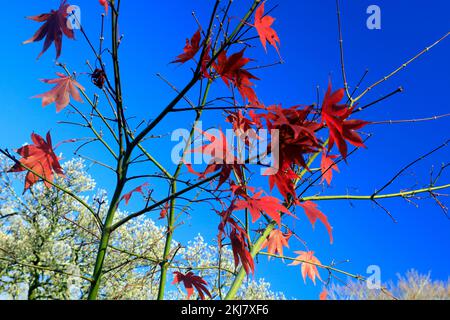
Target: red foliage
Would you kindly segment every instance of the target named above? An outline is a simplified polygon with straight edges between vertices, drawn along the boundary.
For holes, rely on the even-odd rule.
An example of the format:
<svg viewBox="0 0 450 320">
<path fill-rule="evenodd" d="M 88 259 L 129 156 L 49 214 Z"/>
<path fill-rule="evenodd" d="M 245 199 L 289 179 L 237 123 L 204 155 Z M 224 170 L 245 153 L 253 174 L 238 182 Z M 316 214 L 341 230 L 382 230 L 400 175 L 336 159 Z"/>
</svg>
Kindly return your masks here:
<svg viewBox="0 0 450 320">
<path fill-rule="evenodd" d="M 280 213 L 292 215 L 290 211 L 284 206 L 280 204 L 280 200 L 274 197 L 268 196 L 262 196 L 262 191 L 255 194 L 251 197 L 247 196 L 244 200 L 240 200 L 236 201 L 234 209 L 236 211 L 248 209 L 252 217 L 252 223 L 256 222 L 261 216 L 261 214 L 265 214 L 270 217 L 275 221 L 281 226 L 281 217 Z"/>
<path fill-rule="evenodd" d="M 130 200 L 134 193 L 139 193 L 142 195 L 144 195 L 144 188 L 148 186 L 149 184 L 147 183 L 145 183 L 141 185 L 134 189 L 130 192 L 124 195 L 123 194 L 122 200 L 125 200 L 125 204 L 128 205 Z"/>
<path fill-rule="evenodd" d="M 83 101 L 78 90 L 78 89 L 85 90 L 82 86 L 70 76 L 66 76 L 60 73 L 56 73 L 60 78 L 52 79 L 44 79 L 40 81 L 49 84 L 53 84 L 56 86 L 46 93 L 37 95 L 33 98 L 42 98 L 42 106 L 44 107 L 50 104 L 55 103 L 57 112 L 59 112 L 69 105 L 71 96 L 77 101 L 82 103 Z"/>
<path fill-rule="evenodd" d="M 333 160 L 339 157 L 335 155 L 330 155 L 326 152 L 323 152 L 322 155 L 321 166 L 322 178 L 322 182 L 325 181 L 330 185 L 333 177 L 333 170 L 339 173 L 339 169 L 337 165 Z"/>
<path fill-rule="evenodd" d="M 68 15 L 67 10 L 70 5 L 69 5 L 66 0 L 62 1 L 58 10 L 53 10 L 49 13 L 46 13 L 35 16 L 27 17 L 33 21 L 44 23 L 37 31 L 32 38 L 24 42 L 24 44 L 41 41 L 45 38 L 43 49 L 39 55 L 38 59 L 46 52 L 53 42 L 54 42 L 56 50 L 56 59 L 60 58 L 62 47 L 62 42 L 63 34 L 70 39 L 75 39 L 74 31 L 67 27 L 67 19 Z"/>
<path fill-rule="evenodd" d="M 322 107 L 322 119 L 329 129 L 330 133 L 328 150 L 330 151 L 335 143 L 344 159 L 347 157 L 348 151 L 347 142 L 348 142 L 357 147 L 364 147 L 362 139 L 356 131 L 366 126 L 369 122 L 358 120 L 347 120 L 352 114 L 355 108 L 345 105 L 338 105 L 344 98 L 345 94 L 345 90 L 341 89 L 332 93 L 332 86 L 330 81 L 330 83 L 324 99 Z"/>
<path fill-rule="evenodd" d="M 243 180 L 243 176 L 242 172 L 245 167 L 245 165 L 238 163 L 238 161 L 234 155 L 227 141 L 225 134 L 220 130 L 218 137 L 207 132 L 201 131 L 202 135 L 211 143 L 209 143 L 193 150 L 192 152 L 201 152 L 202 154 L 212 158 L 209 164 L 203 173 L 200 174 L 195 172 L 191 166 L 187 164 L 187 167 L 190 172 L 202 178 L 206 177 L 209 174 L 220 171 L 219 182 L 217 188 L 218 188 L 227 181 L 232 173 L 236 174 L 240 180 Z"/>
<path fill-rule="evenodd" d="M 295 253 L 299 255 L 297 258 L 299 260 L 289 264 L 292 266 L 301 265 L 301 270 L 302 276 L 305 282 L 307 277 L 312 280 L 315 285 L 316 277 L 321 281 L 321 278 L 316 265 L 321 265 L 321 262 L 314 256 L 314 252 L 312 251 L 307 252 L 303 251 L 296 251 Z"/>
<path fill-rule="evenodd" d="M 164 208 L 160 211 L 160 215 L 159 219 L 164 219 L 168 215 L 170 207 L 170 202 L 166 202 L 166 204 L 162 207 Z"/>
<path fill-rule="evenodd" d="M 317 209 L 317 204 L 313 202 L 309 201 L 305 202 L 299 204 L 303 208 L 306 215 L 310 221 L 314 228 L 316 221 L 320 220 L 325 226 L 329 234 L 331 244 L 333 241 L 332 228 L 328 220 L 327 216 Z"/>
<path fill-rule="evenodd" d="M 322 125 L 314 121 L 309 120 L 308 117 L 312 111 L 311 107 L 306 107 L 295 106 L 290 108 L 284 109 L 279 105 L 273 106 L 267 108 L 268 114 L 254 114 L 252 119 L 256 122 L 262 123 L 262 119 L 266 120 L 268 130 L 277 130 L 279 137 L 274 141 L 278 143 L 275 147 L 278 152 L 278 157 L 274 157 L 278 162 L 274 164 L 275 168 L 278 172 L 273 172 L 273 168 L 269 169 L 265 175 L 268 175 L 271 189 L 276 185 L 286 201 L 290 195 L 296 200 L 296 194 L 294 188 L 294 182 L 298 177 L 294 170 L 295 165 L 308 169 L 305 159 L 306 155 L 317 153 L 322 147 L 321 141 L 316 137 L 316 132 L 322 128 Z M 273 142 L 275 137 L 272 137 Z"/>
<path fill-rule="evenodd" d="M 208 70 L 208 67 L 211 61 L 211 54 L 210 56 L 211 49 L 211 45 L 209 42 L 206 47 L 204 55 L 201 62 L 201 73 L 204 78 L 211 79 L 211 76 Z"/>
<path fill-rule="evenodd" d="M 101 4 L 104 8 L 106 14 L 108 14 L 109 5 L 109 1 L 107 0 L 99 0 L 100 6 Z"/>
<path fill-rule="evenodd" d="M 227 52 L 223 51 L 218 55 L 217 61 L 212 64 L 216 72 L 220 75 L 222 79 L 229 88 L 231 83 L 236 87 L 244 100 L 247 100 L 251 103 L 257 105 L 258 103 L 258 99 L 255 92 L 252 88 L 254 84 L 250 81 L 253 79 L 258 81 L 259 79 L 243 68 L 252 60 L 244 57 L 245 48 L 239 52 L 227 57 Z"/>
<path fill-rule="evenodd" d="M 106 75 L 103 69 L 98 68 L 94 70 L 94 71 L 91 75 L 91 80 L 94 85 L 100 89 L 103 89 L 104 85 L 106 81 Z"/>
<path fill-rule="evenodd" d="M 289 248 L 288 242 L 292 234 L 291 232 L 284 234 L 281 230 L 275 229 L 270 234 L 263 244 L 261 249 L 268 248 L 267 251 L 270 254 L 277 254 L 281 256 L 283 255 L 283 247 L 285 247 Z M 271 256 L 268 256 L 269 260 L 270 260 Z"/>
<path fill-rule="evenodd" d="M 328 300 L 328 292 L 325 288 L 320 294 L 319 297 L 319 299 L 323 301 Z"/>
<path fill-rule="evenodd" d="M 186 44 L 184 48 L 183 53 L 178 56 L 176 57 L 178 58 L 171 63 L 184 63 L 194 58 L 200 48 L 201 34 L 200 30 L 199 30 L 192 36 L 191 40 L 187 39 Z"/>
<path fill-rule="evenodd" d="M 236 228 L 233 228 L 230 234 L 230 237 L 235 264 L 236 267 L 238 267 L 240 261 L 244 269 L 247 274 L 254 273 L 255 266 L 254 265 L 254 261 L 249 250 L 248 237 L 246 233 L 242 232 L 244 230 Z"/>
<path fill-rule="evenodd" d="M 242 223 L 234 213 L 243 210 L 248 210 L 254 224 L 264 215 L 268 220 L 276 222 L 281 229 L 283 214 L 292 215 L 287 204 L 300 206 L 313 226 L 319 220 L 324 224 L 333 243 L 332 228 L 326 215 L 318 209 L 316 203 L 299 199 L 295 190 L 302 172 L 310 172 L 309 166 L 313 155 L 322 152 L 321 169 L 324 182 L 331 183 L 334 171 L 340 172 L 334 160 L 339 156 L 329 154 L 335 144 L 345 160 L 348 154 L 348 143 L 358 147 L 364 147 L 363 140 L 357 131 L 368 125 L 366 121 L 349 119 L 354 112 L 354 108 L 340 102 L 346 97 L 344 88 L 334 92 L 330 83 L 320 111 L 311 106 L 295 106 L 283 109 L 281 105 L 263 106 L 255 93 L 253 80 L 260 80 L 251 73 L 247 66 L 253 60 L 244 56 L 246 48 L 228 56 L 231 45 L 238 43 L 233 37 L 238 34 L 233 34 L 231 43 L 224 42 L 220 50 L 216 46 L 212 47 L 209 39 L 202 40 L 202 33 L 200 28 L 187 40 L 182 52 L 172 63 L 183 64 L 194 59 L 203 47 L 193 81 L 179 96 L 189 101 L 186 94 L 196 81 L 206 78 L 211 81 L 219 77 L 233 93 L 236 88 L 247 107 L 255 110 L 228 112 L 226 120 L 245 143 L 245 147 L 251 146 L 248 138 L 259 139 L 255 129 L 268 129 L 271 133 L 272 143 L 265 152 L 276 160 L 275 166 L 264 173 L 268 176 L 270 191 L 276 186 L 285 201 L 286 205 L 274 196 L 263 196 L 264 190 L 255 193 L 255 189 L 247 185 L 248 181 L 245 175 L 246 166 L 238 161 L 235 150 L 230 147 L 222 130 L 217 136 L 201 131 L 207 142 L 191 152 L 199 152 L 212 159 L 203 172 L 196 172 L 190 164 L 186 164 L 188 171 L 203 180 L 212 173 L 218 173 L 218 183 L 216 191 L 227 182 L 231 187 L 221 191 L 219 196 L 210 191 L 224 208 L 226 203 L 231 202 L 227 209 L 219 213 L 221 219 L 218 229 L 218 243 L 220 248 L 225 237 L 229 237 L 236 269 L 240 264 L 247 274 L 254 273 L 255 266 L 251 251 L 250 229 Z M 58 159 L 53 150 L 49 132 L 45 140 L 37 134 L 32 135 L 33 145 L 22 147 L 17 151 L 22 157 L 9 172 L 21 172 L 28 170 L 20 165 L 27 167 L 51 182 L 55 180 L 55 175 L 64 176 Z M 28 18 L 43 24 L 33 37 L 24 43 L 38 42 L 45 38 L 44 47 L 38 58 L 54 43 L 58 59 L 61 53 L 63 35 L 74 40 L 74 32 L 67 26 L 67 1 L 63 0 L 58 10 Z M 85 90 L 73 77 L 58 73 L 58 78 L 41 80 L 46 83 L 55 85 L 51 90 L 34 98 L 42 98 L 43 107 L 55 102 L 58 113 L 69 105 L 71 97 L 78 102 L 83 102 L 79 90 Z M 256 10 L 253 25 L 266 52 L 268 43 L 274 47 L 279 55 L 280 38 L 272 26 L 275 19 L 265 13 L 265 0 Z M 195 289 L 202 300 L 207 296 L 212 297 L 203 278 L 192 273 L 174 272 L 173 284 L 183 283 L 189 300 Z M 312 251 L 297 251 L 298 259 L 290 265 L 300 265 L 304 282 L 308 276 L 315 284 L 316 277 L 321 280 L 317 265 L 321 264 Z M 274 229 L 261 246 L 271 255 L 283 255 L 283 251 L 293 233 L 284 233 L 279 229 Z M 107 79 L 104 69 L 95 69 L 91 77 L 93 84 L 102 90 Z M 127 206 L 135 193 L 144 194 L 146 183 L 121 196 Z M 27 172 L 24 190 L 31 188 L 40 179 L 35 173 Z M 326 145 L 317 133 L 325 127 L 329 130 L 328 150 L 324 150 Z M 166 202 L 161 208 L 160 219 L 167 217 L 171 202 Z M 118 114 L 117 122 L 120 130 L 128 130 L 126 119 L 119 119 L 123 114 Z M 111 89 L 109 93 L 115 102 L 122 102 L 119 90 Z M 109 0 L 99 0 L 107 15 L 110 4 Z M 323 300 L 328 295 L 325 289 L 319 297 Z M 47 187 L 51 186 L 50 182 L 44 181 Z M 227 97 L 216 100 L 227 101 Z M 232 198 L 226 201 L 226 194 Z M 224 38 L 229 37 L 224 30 Z"/>
<path fill-rule="evenodd" d="M 279 45 L 280 40 L 275 30 L 271 27 L 275 20 L 276 19 L 268 15 L 264 15 L 265 7 L 265 2 L 263 2 L 256 11 L 255 15 L 255 19 L 254 26 L 256 29 L 260 38 L 262 45 L 267 52 L 267 41 L 278 51 L 277 42 Z"/>
<path fill-rule="evenodd" d="M 38 134 L 32 133 L 31 138 L 34 144 L 25 146 L 18 149 L 17 153 L 23 157 L 8 172 L 22 172 L 27 171 L 25 182 L 25 190 L 30 188 L 41 179 L 39 176 L 45 178 L 44 182 L 47 187 L 51 187 L 51 184 L 47 181 L 54 182 L 55 174 L 59 176 L 65 176 L 59 162 L 59 158 L 54 154 L 50 132 L 48 132 L 46 136 L 46 140 Z M 37 175 L 27 169 L 34 171 Z"/>
<path fill-rule="evenodd" d="M 194 292 L 194 288 L 198 293 L 199 297 L 203 300 L 205 300 L 205 294 L 212 298 L 211 294 L 207 288 L 208 283 L 201 277 L 196 275 L 192 272 L 188 272 L 186 275 L 180 272 L 174 272 L 174 279 L 172 284 L 177 284 L 183 282 L 185 288 L 188 294 L 187 298 L 190 298 Z"/>
<path fill-rule="evenodd" d="M 235 263 L 236 269 L 240 262 L 247 274 L 254 273 L 254 263 L 253 258 L 250 253 L 249 239 L 247 233 L 231 216 L 235 208 L 234 202 L 232 203 L 228 209 L 220 213 L 221 221 L 218 228 L 219 229 L 218 240 L 219 247 L 221 247 L 223 240 L 223 236 L 227 234 L 227 229 L 229 230 L 228 235 L 230 239 Z"/>
<path fill-rule="evenodd" d="M 274 186 L 278 186 L 277 187 L 282 196 L 283 195 L 284 199 L 288 200 L 290 195 L 293 199 L 297 199 L 295 188 L 294 180 L 298 178 L 298 175 L 294 172 L 289 164 L 283 164 L 283 167 L 280 168 L 276 174 L 272 174 L 270 168 L 267 172 L 271 173 L 268 174 L 269 178 L 269 185 L 271 190 L 273 190 Z"/>
</svg>

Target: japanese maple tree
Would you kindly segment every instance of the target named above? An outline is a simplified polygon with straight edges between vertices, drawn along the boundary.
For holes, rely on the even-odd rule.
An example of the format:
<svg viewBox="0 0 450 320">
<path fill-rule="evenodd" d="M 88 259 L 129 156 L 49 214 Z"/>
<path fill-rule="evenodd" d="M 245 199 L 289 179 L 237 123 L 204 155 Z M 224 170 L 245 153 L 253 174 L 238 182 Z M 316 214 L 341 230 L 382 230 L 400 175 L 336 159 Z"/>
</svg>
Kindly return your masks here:
<svg viewBox="0 0 450 320">
<path fill-rule="evenodd" d="M 32 133 L 32 143 L 14 151 L 0 150 L 15 163 L 9 172 L 26 172 L 25 192 L 41 182 L 70 196 L 93 215 L 99 225 L 98 254 L 86 281 L 90 282 L 89 299 L 101 298 L 102 280 L 111 270 L 105 270 L 105 260 L 112 245 L 111 237 L 118 229 L 147 214 L 155 212 L 164 229 L 164 245 L 156 272 L 159 282 L 158 299 L 164 299 L 170 276 L 174 285 L 182 285 L 188 298 L 213 299 L 234 299 L 245 278 L 258 274 L 258 257 L 263 255 L 299 266 L 302 278 L 328 285 L 325 276 L 340 273 L 352 276 L 332 263 L 320 263 L 320 244 L 310 243 L 318 250 L 312 251 L 297 233 L 294 227 L 299 224 L 325 229 L 330 237 L 322 240 L 333 242 L 333 222 L 340 216 L 321 210 L 320 201 L 357 199 L 372 202 L 388 212 L 379 202 L 388 198 L 410 198 L 422 193 L 431 194 L 436 202 L 443 206 L 436 192 L 450 187 L 433 182 L 422 188 L 386 194 L 386 189 L 399 175 L 371 195 L 326 195 L 339 171 L 355 152 L 365 152 L 367 132 L 373 123 L 361 111 L 375 104 L 363 102 L 367 93 L 399 72 L 401 68 L 371 85 L 358 96 L 350 92 L 342 60 L 343 85 L 333 78 L 334 85 L 342 88 L 333 91 L 331 80 L 321 102 L 299 101 L 295 106 L 284 106 L 281 101 L 265 102 L 258 97 L 257 83 L 264 81 L 252 56 L 257 49 L 276 57 L 277 63 L 265 67 L 272 67 L 282 62 L 282 42 L 276 29 L 282 24 L 275 19 L 272 1 L 251 0 L 238 3 L 246 13 L 237 19 L 232 11 L 238 4 L 230 0 L 212 0 L 211 16 L 203 26 L 197 18 L 186 32 L 186 42 L 177 44 L 181 51 L 168 54 L 167 63 L 190 75 L 188 82 L 180 89 L 164 78 L 160 77 L 176 94 L 165 106 L 153 106 L 148 120 L 135 124 L 125 105 L 126 101 L 121 80 L 120 48 L 127 45 L 119 32 L 121 6 L 118 0 L 100 0 L 83 9 L 99 12 L 102 24 L 98 47 L 82 26 L 78 31 L 70 28 L 67 19 L 73 18 L 68 1 L 63 0 L 56 9 L 29 18 L 42 24 L 34 36 L 24 43 L 44 42 L 41 56 L 54 44 L 57 59 L 61 59 L 63 38 L 74 39 L 76 32 L 87 44 L 95 58 L 95 65 L 87 64 L 87 69 L 74 72 L 68 64 L 56 63 L 61 69 L 56 79 L 41 80 L 54 88 L 34 97 L 42 99 L 42 107 L 55 103 L 56 112 L 69 111 L 92 138 L 69 137 L 78 155 L 86 145 L 94 144 L 105 150 L 90 161 L 107 169 L 115 181 L 111 200 L 100 204 L 107 207 L 105 217 L 98 217 L 98 210 L 57 182 L 65 177 L 49 132 L 45 139 L 37 133 Z M 220 253 L 226 247 L 231 248 L 235 265 L 233 282 L 222 296 L 212 297 L 209 288 L 210 284 L 202 277 L 201 270 L 177 270 L 178 252 L 183 244 L 174 245 L 173 235 L 184 221 L 187 207 L 193 210 L 210 208 L 203 222 L 218 232 L 216 244 Z M 189 133 L 178 161 L 165 164 L 160 162 L 152 144 L 154 139 L 165 139 L 160 130 L 162 121 L 181 114 Z M 196 128 L 206 112 L 215 114 L 216 133 Z M 265 140 L 260 132 L 267 132 L 267 145 L 256 157 L 252 156 L 254 143 Z M 237 143 L 228 142 L 224 128 L 230 128 L 237 136 Z M 448 34 L 405 65 L 411 63 L 447 37 Z M 194 163 L 188 159 L 199 155 L 208 161 Z M 293 249 L 297 256 L 291 258 L 283 253 Z M 121 207 L 130 211 L 125 215 L 117 215 Z M 209 266 L 219 273 L 224 272 L 219 266 Z M 319 299 L 326 299 L 327 292 L 325 288 Z"/>
</svg>

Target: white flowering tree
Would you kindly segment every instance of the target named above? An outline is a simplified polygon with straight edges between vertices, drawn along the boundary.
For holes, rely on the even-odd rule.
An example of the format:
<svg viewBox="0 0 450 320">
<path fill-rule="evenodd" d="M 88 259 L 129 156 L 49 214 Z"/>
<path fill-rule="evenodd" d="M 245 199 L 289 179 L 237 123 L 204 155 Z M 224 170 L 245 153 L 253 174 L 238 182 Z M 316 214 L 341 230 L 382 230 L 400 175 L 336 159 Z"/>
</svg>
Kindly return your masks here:
<svg viewBox="0 0 450 320">
<path fill-rule="evenodd" d="M 91 266 L 96 256 L 96 245 L 100 236 L 97 222 L 87 210 L 71 197 L 53 188 L 45 188 L 43 184 L 37 184 L 24 194 L 16 189 L 22 188 L 17 182 L 23 180 L 23 174 L 7 175 L 6 170 L 11 166 L 11 162 L 2 157 L 0 176 L 0 297 L 7 299 L 81 299 L 87 297 L 90 281 L 89 274 Z M 101 299 L 156 299 L 158 290 L 158 270 L 164 245 L 163 229 L 150 219 L 143 217 L 129 224 L 114 236 L 106 262 L 105 284 L 101 292 Z M 208 245 L 200 235 L 185 244 L 174 241 L 171 248 L 178 251 L 178 260 L 172 264 L 172 270 L 195 270 L 212 285 L 211 294 L 216 297 L 221 295 L 223 290 L 230 286 L 235 270 L 231 250 L 223 250 L 219 258 L 217 245 Z M 103 217 L 108 204 L 108 198 L 104 191 L 96 189 L 96 183 L 87 172 L 84 161 L 78 159 L 65 162 L 63 168 L 67 178 L 59 182 L 79 197 L 97 207 L 99 219 Z M 249 279 L 238 296 L 243 299 L 283 299 L 284 295 L 270 291 L 270 284 L 261 279 L 257 280 Z M 184 289 L 174 287 L 167 295 L 172 299 L 182 299 L 187 297 Z M 192 298 L 198 298 L 195 293 Z"/>
</svg>

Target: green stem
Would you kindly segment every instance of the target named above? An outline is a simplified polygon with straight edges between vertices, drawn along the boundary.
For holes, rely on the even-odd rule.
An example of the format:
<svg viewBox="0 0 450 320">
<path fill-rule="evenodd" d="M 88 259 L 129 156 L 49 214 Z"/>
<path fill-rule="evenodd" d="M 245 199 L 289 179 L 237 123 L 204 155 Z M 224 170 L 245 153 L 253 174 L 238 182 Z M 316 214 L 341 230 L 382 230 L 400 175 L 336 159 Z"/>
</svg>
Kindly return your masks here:
<svg viewBox="0 0 450 320">
<path fill-rule="evenodd" d="M 163 261 L 161 264 L 161 272 L 158 295 L 158 300 L 163 300 L 164 296 L 165 288 L 167 280 L 167 273 L 170 266 L 169 258 L 170 252 L 170 248 L 173 238 L 175 214 L 175 205 L 176 197 L 170 201 L 170 213 L 168 219 L 168 227 L 165 246 L 163 257 Z M 195 133 L 195 128 L 198 122 L 200 121 L 203 110 L 198 110 L 197 114 L 190 132 L 190 136 L 187 144 L 183 152 L 183 160 L 185 157 L 190 147 L 190 140 L 191 142 Z M 183 166 L 184 162 L 180 161 L 173 176 L 174 180 L 172 182 L 172 194 L 177 193 L 177 180 Z M 201 105 L 204 106 L 206 103 L 209 92 L 213 81 L 209 80 L 205 89 Z"/>
<path fill-rule="evenodd" d="M 399 198 L 410 197 L 418 194 L 431 192 L 445 189 L 450 188 L 450 184 L 445 185 L 420 189 L 404 192 L 376 195 L 362 196 L 350 195 L 320 196 L 316 196 L 306 197 L 301 200 L 305 201 L 317 201 L 340 200 L 375 200 L 380 199 Z"/>
<path fill-rule="evenodd" d="M 176 200 L 175 198 L 170 201 L 170 210 L 168 218 L 168 227 L 165 246 L 163 254 L 163 260 L 161 264 L 161 273 L 158 294 L 158 300 L 164 300 L 165 287 L 167 280 L 167 272 L 170 264 L 169 260 L 171 245 L 173 238 L 175 214 L 175 204 Z M 176 182 L 173 182 L 172 187 L 172 192 L 175 193 L 177 192 L 177 187 Z"/>
<path fill-rule="evenodd" d="M 101 279 L 103 274 L 103 268 L 106 255 L 112 230 L 113 221 L 119 205 L 121 199 L 121 195 L 125 186 L 127 169 L 127 165 L 124 166 L 124 170 L 119 170 L 122 166 L 122 161 L 119 161 L 118 177 L 118 181 L 116 187 L 105 221 L 102 231 L 102 235 L 100 241 L 97 254 L 96 260 L 92 277 L 92 284 L 89 292 L 88 299 L 91 300 L 97 300 L 100 288 Z M 127 163 L 128 157 L 124 158 L 124 163 Z"/>
<path fill-rule="evenodd" d="M 115 1 L 111 0 L 110 4 L 112 8 L 112 55 L 114 68 L 116 95 L 116 102 L 118 117 L 119 145 L 120 149 L 117 165 L 117 181 L 115 190 L 106 217 L 103 227 L 95 264 L 92 278 L 93 278 L 92 284 L 88 296 L 88 300 L 96 300 L 98 297 L 103 271 L 104 263 L 113 227 L 114 218 L 120 203 L 123 190 L 126 183 L 127 175 L 132 148 L 125 149 L 123 136 L 127 134 L 125 117 L 124 119 L 123 115 L 122 96 L 120 74 L 118 52 L 118 10 L 115 9 Z"/>
</svg>

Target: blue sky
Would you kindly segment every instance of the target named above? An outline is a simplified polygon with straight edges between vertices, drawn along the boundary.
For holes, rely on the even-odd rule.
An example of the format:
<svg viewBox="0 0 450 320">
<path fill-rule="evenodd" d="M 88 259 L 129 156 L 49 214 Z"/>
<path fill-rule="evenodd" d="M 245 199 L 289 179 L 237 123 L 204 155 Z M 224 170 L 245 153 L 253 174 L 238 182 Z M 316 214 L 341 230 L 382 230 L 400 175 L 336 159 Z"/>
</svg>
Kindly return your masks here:
<svg viewBox="0 0 450 320">
<path fill-rule="evenodd" d="M 322 262 L 352 260 L 342 268 L 363 275 L 368 265 L 380 265 L 384 282 L 413 267 L 424 273 L 431 271 L 434 278 L 447 279 L 449 275 L 450 222 L 431 200 L 420 201 L 418 209 L 402 200 L 383 201 L 399 222 L 395 225 L 383 211 L 369 203 L 329 202 L 319 203 L 321 210 L 327 214 L 334 228 L 335 244 L 329 245 L 325 228 L 319 224 L 314 232 L 303 217 L 296 225 L 296 230 L 308 243 Z M 185 39 L 193 34 L 197 28 L 190 11 L 195 10 L 201 22 L 206 24 L 210 9 L 205 0 L 178 1 L 122 1 L 121 31 L 124 35 L 121 51 L 124 97 L 128 114 L 137 116 L 135 122 L 156 116 L 174 94 L 155 74 L 159 72 L 179 88 L 190 79 L 189 66 L 176 66 L 168 63 L 182 50 Z M 399 0 L 351 1 L 343 0 L 342 12 L 346 65 L 350 85 L 354 86 L 366 68 L 369 72 L 363 87 L 385 76 L 450 30 L 450 3 L 445 0 L 433 0 L 428 2 Z M 22 41 L 30 38 L 38 27 L 37 23 L 25 20 L 25 16 L 45 12 L 57 6 L 59 1 L 4 2 L 0 22 L 3 31 L 0 55 L 0 89 L 1 95 L 0 146 L 14 148 L 28 141 L 32 131 L 42 134 L 51 129 L 56 141 L 88 135 L 78 129 L 56 124 L 60 120 L 74 119 L 66 113 L 55 114 L 54 106 L 41 109 L 39 100 L 29 98 L 48 90 L 38 79 L 51 78 L 58 69 L 54 64 L 53 46 L 39 61 L 35 60 L 43 44 L 20 45 Z M 272 14 L 277 18 L 274 26 L 281 39 L 281 53 L 286 63 L 269 69 L 256 70 L 259 79 L 256 90 L 260 99 L 268 104 L 281 103 L 286 106 L 316 102 L 316 86 L 320 85 L 322 96 L 330 75 L 336 88 L 341 86 L 335 0 L 301 1 L 288 0 L 282 1 L 269 0 L 266 8 L 280 4 Z M 413 124 L 369 126 L 364 131 L 374 135 L 367 143 L 368 148 L 353 155 L 347 165 L 343 164 L 327 194 L 371 194 L 406 164 L 449 138 L 449 119 Z M 403 85 L 405 92 L 357 115 L 366 120 L 374 121 L 419 118 L 449 113 L 447 94 L 450 86 L 449 38 L 427 54 L 371 93 L 363 102 L 371 102 Z M 275 290 L 284 291 L 289 298 L 317 298 L 321 286 L 304 285 L 298 268 L 282 266 L 282 262 L 266 263 L 263 257 L 256 274 L 271 281 Z M 94 94 L 86 73 L 85 59 L 94 59 L 81 35 L 77 33 L 77 41 L 64 41 L 61 61 L 80 74 L 79 80 Z M 444 149 L 411 169 L 386 191 L 392 191 L 425 185 L 429 180 L 430 167 L 449 161 L 448 149 Z M 202 207 L 191 213 L 188 223 L 180 229 L 177 238 L 186 239 L 199 232 L 211 241 L 216 235 L 216 219 Z M 93 0 L 76 0 L 82 11 L 82 23 L 94 41 L 99 34 L 101 7 Z M 186 127 L 186 121 L 192 121 L 192 115 L 177 114 L 161 124 L 154 133 L 165 135 L 175 128 Z M 247 49 L 247 54 L 256 60 L 255 66 L 274 62 L 278 59 L 272 47 L 266 55 L 259 43 L 254 41 L 254 48 Z M 372 4 L 380 5 L 382 13 L 382 30 L 366 29 L 366 8 Z M 151 141 L 147 145 L 157 158 L 168 161 L 172 142 L 165 138 L 161 141 Z M 106 190 L 111 187 L 112 178 L 106 170 L 93 167 L 91 172 Z M 224 126 L 220 111 L 206 115 L 205 123 Z M 249 1 L 235 1 L 233 16 L 238 16 Z M 71 147 L 62 147 L 65 157 L 70 158 Z M 301 245 L 292 241 L 291 250 L 302 249 Z M 219 83 L 213 94 L 224 92 Z M 95 149 L 86 149 L 87 155 L 95 154 Z M 444 175 L 441 182 L 448 183 L 448 176 Z"/>
</svg>

